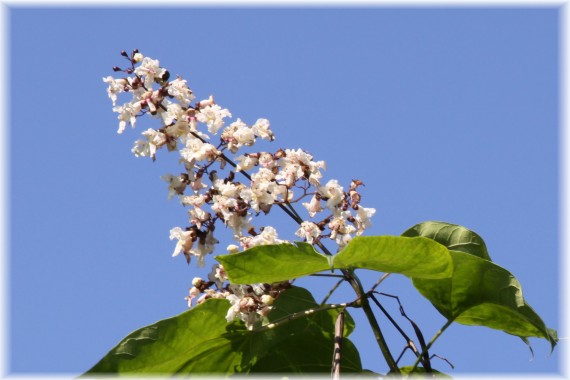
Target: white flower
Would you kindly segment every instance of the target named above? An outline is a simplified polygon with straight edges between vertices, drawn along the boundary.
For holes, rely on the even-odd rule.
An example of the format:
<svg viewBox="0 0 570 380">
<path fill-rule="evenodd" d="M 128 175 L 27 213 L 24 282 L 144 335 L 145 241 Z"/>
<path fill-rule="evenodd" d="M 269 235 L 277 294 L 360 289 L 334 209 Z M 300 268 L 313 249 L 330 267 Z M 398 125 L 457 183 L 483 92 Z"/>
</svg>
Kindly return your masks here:
<svg viewBox="0 0 570 380">
<path fill-rule="evenodd" d="M 321 232 L 319 228 L 314 222 L 305 221 L 301 223 L 300 228 L 296 231 L 296 235 L 300 237 L 305 239 L 310 244 L 312 244 L 314 240 L 320 236 Z"/>
<path fill-rule="evenodd" d="M 315 216 L 316 213 L 323 211 L 322 205 L 320 200 L 321 199 L 316 196 L 318 195 L 314 195 L 309 203 L 302 203 L 303 206 L 307 208 L 308 211 L 311 218 Z"/>
<path fill-rule="evenodd" d="M 181 176 L 175 176 L 171 174 L 166 174 L 160 178 L 169 183 L 168 190 L 168 200 L 172 199 L 174 195 L 182 195 L 187 185 L 185 179 Z"/>
<path fill-rule="evenodd" d="M 231 322 L 236 318 L 238 314 L 240 309 L 239 306 L 240 298 L 233 294 L 229 294 L 226 298 L 231 304 L 231 306 L 228 310 L 226 317 L 227 322 Z"/>
<path fill-rule="evenodd" d="M 183 230 L 179 227 L 176 227 L 170 230 L 170 240 L 178 239 L 177 243 L 172 256 L 174 257 L 179 255 L 181 253 L 189 254 L 193 244 L 194 235 L 193 231 L 187 231 Z"/>
<path fill-rule="evenodd" d="M 250 205 L 257 213 L 261 210 L 268 211 L 263 208 L 271 205 L 282 195 L 287 194 L 287 188 L 275 181 L 275 175 L 271 170 L 264 168 L 260 168 L 256 173 L 252 174 L 251 188 L 245 190 L 240 193 L 240 197 L 250 204 Z"/>
<path fill-rule="evenodd" d="M 246 127 L 241 127 L 236 130 L 233 134 L 233 136 L 240 145 L 250 146 L 251 144 L 252 146 L 255 141 L 255 136 L 253 132 L 250 127 L 244 126 Z"/>
<path fill-rule="evenodd" d="M 203 267 L 205 263 L 205 256 L 213 252 L 215 245 L 219 242 L 214 236 L 212 231 L 208 231 L 206 235 L 205 239 L 200 239 L 199 238 L 197 248 L 191 251 L 193 255 L 198 257 L 198 266 Z"/>
<path fill-rule="evenodd" d="M 223 284 L 228 278 L 226 273 L 222 265 L 218 264 L 214 264 L 216 265 L 213 265 L 212 270 L 208 275 L 208 279 L 216 285 L 217 289 L 221 289 L 223 288 Z"/>
<path fill-rule="evenodd" d="M 223 284 L 223 282 L 228 280 L 228 277 L 226 272 L 222 265 L 218 265 L 215 269 L 215 273 L 214 277 L 221 281 Z"/>
<path fill-rule="evenodd" d="M 109 84 L 107 91 L 109 97 L 112 101 L 114 107 L 116 104 L 117 98 L 117 94 L 125 91 L 126 86 L 128 85 L 128 81 L 125 79 L 116 79 L 110 76 L 103 78 L 104 82 Z"/>
<path fill-rule="evenodd" d="M 185 206 L 190 206 L 199 207 L 205 204 L 206 199 L 205 195 L 201 194 L 199 195 L 195 195 L 185 196 L 181 197 L 181 203 Z"/>
<path fill-rule="evenodd" d="M 277 176 L 277 180 L 283 180 L 288 187 L 293 186 L 298 179 L 303 178 L 307 179 L 312 185 L 317 186 L 319 185 L 319 181 L 322 176 L 319 169 L 324 169 L 325 165 L 324 161 L 313 162 L 313 156 L 300 149 L 296 150 L 288 149 L 284 151 L 284 157 L 281 158 L 280 163 L 282 170 Z"/>
<path fill-rule="evenodd" d="M 203 189 L 208 187 L 207 185 L 203 183 L 202 176 L 197 176 L 192 180 L 191 184 L 191 188 L 196 192 L 198 192 Z"/>
<path fill-rule="evenodd" d="M 191 224 L 195 224 L 198 228 L 201 228 L 203 223 L 211 218 L 211 214 L 202 209 L 198 207 L 195 207 L 195 208 L 189 211 L 190 218 L 190 222 Z"/>
<path fill-rule="evenodd" d="M 158 60 L 154 60 L 148 57 L 144 57 L 141 63 L 141 65 L 136 68 L 134 72 L 140 76 L 144 76 L 144 84 L 147 89 L 151 89 L 154 81 L 156 77 L 161 78 L 166 71 L 165 69 L 160 67 Z"/>
<path fill-rule="evenodd" d="M 167 90 L 169 95 L 174 96 L 177 100 L 186 105 L 193 101 L 195 97 L 192 91 L 186 85 L 187 81 L 180 78 L 177 78 L 169 83 Z"/>
<path fill-rule="evenodd" d="M 257 172 L 251 175 L 252 179 L 252 182 L 263 183 L 267 183 L 271 182 L 275 179 L 275 175 L 270 169 L 264 168 L 260 168 Z"/>
<path fill-rule="evenodd" d="M 336 241 L 337 245 L 341 248 L 345 246 L 352 238 L 352 234 L 356 233 L 356 228 L 352 225 L 348 223 L 348 218 L 351 218 L 350 212 L 346 211 L 341 211 L 336 213 L 334 217 L 328 225 L 331 231 L 331 235 L 330 238 Z"/>
<path fill-rule="evenodd" d="M 286 164 L 280 171 L 277 175 L 276 179 L 282 182 L 286 187 L 290 188 L 294 186 L 298 178 L 299 166 L 291 164 Z"/>
<path fill-rule="evenodd" d="M 191 308 L 192 306 L 192 300 L 197 297 L 201 293 L 199 289 L 194 286 L 193 287 L 189 289 L 189 296 L 185 297 L 185 301 L 186 299 L 188 303 L 188 307 Z"/>
<path fill-rule="evenodd" d="M 257 246 L 278 244 L 287 243 L 287 241 L 282 240 L 278 238 L 278 234 L 275 228 L 270 226 L 266 226 L 261 233 L 255 236 L 245 236 L 240 238 L 240 244 L 244 250 Z"/>
<path fill-rule="evenodd" d="M 250 214 L 243 216 L 239 215 L 236 213 L 232 213 L 229 218 L 225 220 L 226 225 L 233 230 L 234 237 L 238 237 L 243 235 L 243 231 L 247 231 L 251 226 L 250 222 L 251 220 Z"/>
<path fill-rule="evenodd" d="M 256 157 L 249 155 L 242 155 L 235 158 L 238 163 L 236 169 L 236 171 L 247 171 L 252 169 L 258 163 L 258 159 Z"/>
<path fill-rule="evenodd" d="M 141 134 L 146 137 L 146 141 L 142 140 L 137 140 L 132 150 L 136 157 L 143 156 L 150 156 L 154 160 L 157 149 L 164 145 L 167 141 L 166 137 L 163 133 L 153 129 L 149 128 Z"/>
<path fill-rule="evenodd" d="M 219 194 L 213 195 L 213 203 L 211 207 L 213 211 L 217 214 L 221 214 L 226 221 L 231 218 L 234 213 L 235 208 L 238 206 L 237 199 Z"/>
<path fill-rule="evenodd" d="M 241 189 L 245 188 L 245 185 L 237 185 L 231 182 L 226 182 L 221 179 L 216 179 L 213 184 L 214 189 L 218 191 L 219 194 L 225 197 L 237 198 Z"/>
<path fill-rule="evenodd" d="M 225 128 L 221 135 L 222 140 L 227 143 L 227 147 L 232 153 L 236 153 L 238 149 L 244 146 L 252 146 L 255 142 L 255 136 L 251 128 L 246 125 L 241 119 L 237 119 L 237 121 L 233 122 L 229 126 Z"/>
<path fill-rule="evenodd" d="M 274 157 L 269 153 L 263 152 L 260 154 L 259 161 L 259 165 L 264 168 L 271 169 L 278 165 Z"/>
<path fill-rule="evenodd" d="M 178 103 L 170 103 L 166 106 L 167 110 L 162 112 L 161 115 L 165 125 L 169 125 L 173 123 L 175 119 L 176 120 L 180 120 L 185 118 L 185 112 L 182 108 Z"/>
<path fill-rule="evenodd" d="M 328 181 L 326 185 L 319 188 L 319 192 L 324 198 L 328 198 L 326 202 L 326 206 L 330 211 L 335 212 L 342 202 L 344 198 L 344 193 L 343 188 L 339 185 L 337 180 L 333 179 Z"/>
<path fill-rule="evenodd" d="M 202 142 L 201 140 L 197 138 L 189 137 L 186 141 L 186 147 L 179 151 L 182 157 L 189 162 L 196 161 L 201 161 L 212 160 L 216 158 L 219 153 L 217 149 L 211 144 Z"/>
<path fill-rule="evenodd" d="M 226 109 L 222 109 L 219 105 L 215 104 L 214 105 L 210 105 L 200 109 L 200 112 L 196 116 L 197 120 L 201 122 L 206 124 L 210 133 L 215 134 L 222 128 L 224 123 L 223 119 L 226 117 L 232 117 L 231 113 Z"/>
<path fill-rule="evenodd" d="M 142 156 L 150 156 L 151 154 L 150 149 L 150 145 L 148 141 L 149 140 L 143 140 L 139 139 L 137 140 L 136 140 L 132 149 L 131 150 L 137 157 Z"/>
<path fill-rule="evenodd" d="M 203 223 L 211 219 L 211 214 L 208 212 L 199 207 L 198 207 L 193 208 L 195 209 L 189 210 L 190 222 L 191 224 L 195 224 L 198 228 L 201 228 Z"/>
<path fill-rule="evenodd" d="M 210 95 L 209 98 L 201 101 L 197 103 L 198 108 L 203 108 L 207 106 L 210 106 L 215 104 L 215 101 L 212 95 Z"/>
<path fill-rule="evenodd" d="M 270 125 L 269 120 L 261 118 L 256 121 L 256 123 L 252 126 L 252 130 L 255 135 L 263 139 L 272 141 L 274 138 L 273 132 L 270 129 Z"/>
<path fill-rule="evenodd" d="M 131 102 L 123 104 L 124 105 L 114 107 L 113 110 L 114 112 L 119 113 L 118 119 L 120 120 L 118 132 L 119 134 L 123 133 L 127 122 L 129 122 L 133 128 L 135 127 L 136 119 L 137 114 L 141 111 L 141 105 L 139 101 L 135 102 Z"/>
<path fill-rule="evenodd" d="M 361 235 L 366 228 L 370 227 L 372 223 L 370 219 L 376 212 L 376 209 L 372 208 L 365 208 L 360 205 L 356 211 L 357 215 L 355 218 L 355 224 L 357 228 L 357 235 Z"/>
</svg>

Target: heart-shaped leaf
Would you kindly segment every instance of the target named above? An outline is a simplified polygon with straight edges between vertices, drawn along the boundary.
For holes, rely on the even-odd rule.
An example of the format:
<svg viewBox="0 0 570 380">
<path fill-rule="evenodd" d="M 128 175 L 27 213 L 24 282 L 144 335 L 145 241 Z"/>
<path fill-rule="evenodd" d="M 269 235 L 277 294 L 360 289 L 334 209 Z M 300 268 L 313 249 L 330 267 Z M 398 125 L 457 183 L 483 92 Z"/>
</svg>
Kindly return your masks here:
<svg viewBox="0 0 570 380">
<path fill-rule="evenodd" d="M 331 309 L 306 313 L 302 311 L 317 309 L 318 305 L 307 290 L 293 287 L 280 295 L 274 304 L 274 309 L 268 317 L 274 328 L 263 327 L 253 331 L 247 330 L 241 321 L 229 323 L 224 319 L 230 305 L 227 300 L 211 299 L 175 317 L 160 321 L 131 333 L 84 375 L 90 376 L 101 374 L 181 375 L 205 373 L 242 374 L 264 372 L 330 372 L 334 338 L 334 322 L 339 310 Z M 346 348 L 343 352 L 343 369 L 347 372 L 358 372 L 362 371 L 358 352 L 352 343 L 346 338 Z M 354 321 L 347 315 L 345 319 L 345 336 L 354 329 Z M 285 317 L 299 312 L 301 317 L 289 320 Z"/>
<path fill-rule="evenodd" d="M 413 284 L 436 308 L 447 319 L 463 324 L 485 326 L 503 331 L 522 338 L 537 337 L 547 339 L 553 349 L 557 341 L 556 335 L 551 330 L 547 328 L 542 320 L 523 298 L 522 288 L 518 280 L 507 270 L 485 259 L 463 252 L 449 251 L 454 263 L 453 275 L 449 278 L 443 279 L 431 279 L 413 278 Z"/>
<path fill-rule="evenodd" d="M 333 257 L 334 268 L 358 268 L 369 269 L 384 272 L 397 273 L 412 277 L 435 279 L 449 277 L 452 272 L 452 263 L 446 248 L 430 239 L 422 237 L 415 237 L 411 238 L 394 236 L 363 236 L 355 238 L 341 251 Z"/>
<path fill-rule="evenodd" d="M 485 244 L 482 238 L 476 233 L 464 227 L 459 225 L 436 221 L 428 221 L 416 225 L 405 231 L 402 235 L 409 237 L 422 236 L 436 241 L 451 250 L 468 253 L 482 258 L 491 261 Z"/>
<path fill-rule="evenodd" d="M 453 274 L 449 278 L 441 279 L 412 278 L 414 286 L 434 305 L 439 312 L 449 320 L 463 324 L 485 326 L 503 331 L 521 337 L 524 342 L 528 344 L 528 337 L 539 337 L 549 341 L 553 350 L 557 340 L 556 331 L 547 328 L 541 318 L 524 300 L 520 283 L 509 271 L 491 262 L 485 243 L 479 235 L 463 226 L 435 221 L 428 221 L 414 226 L 403 233 L 404 237 L 421 236 L 429 238 L 447 247 L 453 262 Z"/>
<path fill-rule="evenodd" d="M 223 265 L 230 281 L 235 284 L 272 283 L 288 280 L 331 269 L 330 258 L 316 252 L 310 244 L 304 243 L 284 244 L 258 246 L 239 253 L 216 256 L 217 260 Z"/>
</svg>

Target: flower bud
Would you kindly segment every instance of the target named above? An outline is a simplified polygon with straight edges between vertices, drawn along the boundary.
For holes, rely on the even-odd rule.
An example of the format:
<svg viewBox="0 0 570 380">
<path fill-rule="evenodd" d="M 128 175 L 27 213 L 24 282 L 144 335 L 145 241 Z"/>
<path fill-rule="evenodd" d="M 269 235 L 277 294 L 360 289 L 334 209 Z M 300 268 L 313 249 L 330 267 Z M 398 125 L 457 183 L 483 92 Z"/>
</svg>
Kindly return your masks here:
<svg viewBox="0 0 570 380">
<path fill-rule="evenodd" d="M 194 277 L 192 281 L 192 285 L 197 288 L 200 288 L 203 284 L 203 279 L 199 277 Z"/>
<path fill-rule="evenodd" d="M 142 61 L 143 59 L 143 55 L 140 53 L 135 53 L 133 56 L 133 62 L 137 62 L 137 63 Z"/>
<path fill-rule="evenodd" d="M 272 305 L 275 299 L 270 295 L 265 294 L 261 296 L 261 302 L 266 305 Z"/>
<path fill-rule="evenodd" d="M 239 247 L 233 244 L 231 244 L 227 246 L 227 250 L 230 254 L 234 254 L 239 252 Z"/>
<path fill-rule="evenodd" d="M 137 63 L 143 60 L 144 57 L 143 56 L 141 53 L 135 53 L 137 54 L 133 54 L 132 62 Z"/>
</svg>

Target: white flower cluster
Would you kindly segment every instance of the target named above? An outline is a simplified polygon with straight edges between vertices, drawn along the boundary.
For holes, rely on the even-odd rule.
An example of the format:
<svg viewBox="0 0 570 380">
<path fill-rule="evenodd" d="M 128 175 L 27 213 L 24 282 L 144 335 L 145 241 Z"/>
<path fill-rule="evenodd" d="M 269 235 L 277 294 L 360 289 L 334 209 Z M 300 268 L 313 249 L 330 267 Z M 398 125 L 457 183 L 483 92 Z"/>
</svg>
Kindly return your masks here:
<svg viewBox="0 0 570 380">
<path fill-rule="evenodd" d="M 170 239 L 177 242 L 172 256 L 184 255 L 188 263 L 194 255 L 201 266 L 205 264 L 205 256 L 213 252 L 218 242 L 214 235 L 215 226 L 219 221 L 231 230 L 237 245 L 231 245 L 227 250 L 233 253 L 260 245 L 287 243 L 279 238 L 276 230 L 270 226 L 255 228 L 252 224 L 253 217 L 262 213 L 266 214 L 276 207 L 287 213 L 299 226 L 295 234 L 307 242 L 328 250 L 323 244 L 325 240 L 334 241 L 338 249 L 342 249 L 353 237 L 362 234 L 370 225 L 376 209 L 361 207 L 358 189 L 362 182 L 354 179 L 347 192 L 335 179 L 322 184 L 322 172 L 326 167 L 324 161 L 315 161 L 312 155 L 301 149 L 279 149 L 274 152 L 244 152 L 259 140 L 274 141 L 274 135 L 267 119 L 261 118 L 250 126 L 240 119 L 228 122 L 232 115 L 229 110 L 218 105 L 213 97 L 194 102 L 196 97 L 185 80 L 179 78 L 169 81 L 170 74 L 158 61 L 144 56 L 136 50 L 131 54 L 121 53 L 129 62 L 129 67 L 122 69 L 116 66 L 113 70 L 127 75 L 121 78 L 106 77 L 102 80 L 108 84 L 107 92 L 119 120 L 119 133 L 123 133 L 128 123 L 135 128 L 137 118 L 149 114 L 161 123 L 158 129 L 150 128 L 142 132 L 142 138 L 136 141 L 132 150 L 135 155 L 155 160 L 158 150 L 164 147 L 169 151 L 178 151 L 185 172 L 177 175 L 167 174 L 162 177 L 168 184 L 168 198 L 178 197 L 182 205 L 188 208 L 188 227 L 174 227 L 170 232 Z M 260 310 L 259 303 L 246 300 L 248 292 L 235 288 L 231 293 L 233 315 L 246 321 L 243 310 Z M 307 211 L 307 218 L 301 218 L 293 206 L 299 202 Z M 127 102 L 117 105 L 120 96 L 131 95 Z M 235 176 L 244 176 L 246 184 L 237 180 Z M 208 294 L 205 289 L 200 289 L 200 293 Z M 191 290 L 190 302 L 194 297 Z"/>
<path fill-rule="evenodd" d="M 282 291 L 290 287 L 290 283 L 286 282 L 273 284 L 264 284 L 240 285 L 230 284 L 224 287 L 223 284 L 228 279 L 222 266 L 216 263 L 208 276 L 209 282 L 199 277 L 194 278 L 192 282 L 193 287 L 189 289 L 189 295 L 185 298 L 188 303 L 188 307 L 192 307 L 194 298 L 197 298 L 196 304 L 199 304 L 210 298 L 223 299 L 230 301 L 231 306 L 228 310 L 226 317 L 227 322 L 231 322 L 237 318 L 243 321 L 248 329 L 253 329 L 253 327 L 264 319 L 272 309 L 272 304 Z M 216 290 L 210 287 L 215 284 Z"/>
</svg>

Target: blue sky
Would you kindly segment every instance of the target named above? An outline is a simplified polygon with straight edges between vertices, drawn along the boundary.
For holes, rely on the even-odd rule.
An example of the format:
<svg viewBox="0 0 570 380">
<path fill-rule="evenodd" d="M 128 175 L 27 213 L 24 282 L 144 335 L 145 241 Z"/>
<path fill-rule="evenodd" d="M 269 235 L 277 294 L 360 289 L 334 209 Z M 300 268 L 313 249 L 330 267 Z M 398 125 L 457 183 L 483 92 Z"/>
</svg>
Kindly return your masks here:
<svg viewBox="0 0 570 380">
<path fill-rule="evenodd" d="M 485 239 L 492 259 L 518 276 L 526 299 L 551 327 L 560 329 L 559 142 L 560 134 L 559 11 L 556 7 L 508 8 L 266 8 L 37 8 L 12 6 L 9 11 L 9 152 L 9 314 L 8 365 L 10 373 L 83 373 L 130 331 L 186 310 L 186 293 L 192 278 L 205 272 L 171 255 L 174 245 L 168 238 L 170 228 L 186 223 L 186 211 L 175 201 L 167 201 L 166 185 L 159 176 L 177 171 L 176 158 L 161 151 L 156 162 L 132 156 L 130 150 L 144 126 L 117 136 L 117 121 L 101 79 L 123 62 L 118 52 L 135 48 L 158 60 L 174 74 L 183 76 L 200 99 L 214 93 L 217 102 L 250 124 L 260 117 L 269 118 L 277 139 L 268 149 L 302 147 L 327 164 L 326 179 L 336 178 L 346 186 L 353 177 L 364 181 L 363 204 L 378 209 L 368 235 L 399 234 L 419 221 L 440 220 L 461 224 L 478 232 Z M 453 375 L 464 373 L 559 372 L 560 350 L 549 356 L 548 343 L 532 339 L 535 359 L 520 339 L 487 328 L 453 325 L 431 350 L 454 363 L 455 371 L 441 361 L 434 366 Z M 399 296 L 409 314 L 430 338 L 445 322 L 429 304 L 418 296 L 407 279 L 392 275 L 381 290 Z M 364 322 L 353 334 L 366 368 L 380 372 L 387 370 Z M 273 214 L 271 221 L 285 238 L 293 239 L 295 224 Z M 332 285 L 319 280 L 306 283 L 320 298 Z M 374 284 L 376 273 L 362 273 L 364 284 Z M 395 348 L 401 343 L 396 332 L 386 333 Z M 338 300 L 350 300 L 350 292 L 340 291 Z M 397 306 L 386 300 L 394 316 L 398 316 Z M 230 242 L 229 233 L 222 239 L 221 249 Z"/>
</svg>

